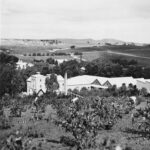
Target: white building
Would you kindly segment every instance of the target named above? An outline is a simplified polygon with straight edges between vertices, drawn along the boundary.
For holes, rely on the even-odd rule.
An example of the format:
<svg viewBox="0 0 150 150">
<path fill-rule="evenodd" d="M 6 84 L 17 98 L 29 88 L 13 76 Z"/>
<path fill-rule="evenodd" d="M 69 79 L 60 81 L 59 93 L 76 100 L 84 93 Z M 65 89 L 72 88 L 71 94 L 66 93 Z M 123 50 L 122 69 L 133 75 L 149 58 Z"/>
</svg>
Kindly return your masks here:
<svg viewBox="0 0 150 150">
<path fill-rule="evenodd" d="M 80 90 L 84 87 L 88 89 L 95 88 L 101 89 L 105 89 L 109 87 L 113 87 L 111 86 L 116 85 L 117 88 L 120 88 L 124 83 L 128 88 L 129 84 L 135 85 L 137 84 L 137 80 L 132 77 L 121 77 L 109 78 L 96 76 L 84 75 L 80 75 L 82 76 L 78 76 L 68 79 L 67 82 L 67 89 L 71 89 L 72 90 L 76 89 Z"/>
<path fill-rule="evenodd" d="M 142 78 L 143 79 L 137 79 L 137 84 L 136 84 L 138 89 L 141 90 L 143 88 L 145 88 L 149 94 L 150 92 L 150 79 L 146 79 Z"/>
<path fill-rule="evenodd" d="M 57 76 L 57 80 L 59 84 L 59 88 L 58 91 L 60 92 L 64 92 L 67 96 L 67 92 L 69 89 L 72 90 L 76 89 L 80 91 L 84 87 L 90 90 L 92 88 L 102 89 L 106 89 L 109 87 L 113 87 L 111 86 L 116 85 L 117 88 L 120 88 L 124 83 L 128 88 L 129 84 L 136 85 L 138 89 L 146 88 L 149 93 L 150 93 L 150 80 L 146 80 L 142 78 L 138 79 L 136 79 L 132 77 L 123 77 L 109 78 L 96 76 L 84 75 L 74 77 L 67 79 L 67 74 L 65 74 L 65 79 L 60 75 L 55 75 Z M 45 76 L 41 75 L 39 72 L 35 75 L 33 75 L 27 79 L 27 94 L 33 94 L 34 92 L 38 93 L 39 90 L 43 90 L 43 92 L 46 92 L 45 79 L 48 77 L 50 77 L 50 74 L 49 74 Z"/>
<path fill-rule="evenodd" d="M 15 64 L 17 65 L 17 69 L 26 69 L 27 67 L 31 67 L 35 65 L 31 63 L 24 62 L 21 60 L 20 60 Z"/>
<path fill-rule="evenodd" d="M 131 83 L 134 87 L 136 85 L 139 90 L 141 90 L 143 88 L 145 88 L 149 94 L 150 92 L 150 79 L 139 78 L 127 77 L 120 77 L 110 78 L 95 76 L 85 75 L 81 75 L 83 76 L 78 76 L 67 79 L 67 89 L 71 89 L 72 90 L 76 89 L 80 90 L 84 87 L 88 89 L 94 88 L 105 89 L 103 88 L 113 87 L 111 86 L 116 85 L 117 88 L 119 88 L 123 85 L 121 84 L 125 84 L 127 88 Z"/>
<path fill-rule="evenodd" d="M 82 76 L 78 76 L 67 79 L 67 89 L 71 89 L 72 90 L 76 89 L 80 91 L 83 87 L 88 88 L 86 89 L 97 88 L 103 89 L 108 88 L 102 85 L 102 83 L 107 80 L 103 77 L 92 76 L 86 75 L 80 75 Z"/>
<path fill-rule="evenodd" d="M 47 77 L 50 77 L 50 74 L 49 74 L 45 76 L 40 74 L 40 72 L 37 72 L 37 74 L 30 76 L 27 80 L 27 93 L 28 95 L 32 95 L 34 92 L 37 93 L 41 90 L 43 90 L 43 92 L 47 92 L 46 91 L 45 81 Z M 64 81 L 64 80 L 62 76 L 60 75 L 55 75 L 57 76 L 57 80 L 59 84 L 59 88 L 58 90 L 59 92 L 64 91 L 64 85 L 63 87 Z"/>
<path fill-rule="evenodd" d="M 58 64 L 60 64 L 64 62 L 69 60 L 67 59 L 56 59 L 54 60 L 58 62 Z"/>
</svg>

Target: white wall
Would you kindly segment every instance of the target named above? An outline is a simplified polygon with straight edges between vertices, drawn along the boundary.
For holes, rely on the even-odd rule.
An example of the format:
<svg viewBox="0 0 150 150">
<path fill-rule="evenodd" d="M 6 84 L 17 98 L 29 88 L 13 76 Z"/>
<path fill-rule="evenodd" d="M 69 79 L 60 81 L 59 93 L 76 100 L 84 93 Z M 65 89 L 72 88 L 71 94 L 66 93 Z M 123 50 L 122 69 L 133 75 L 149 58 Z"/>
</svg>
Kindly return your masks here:
<svg viewBox="0 0 150 150">
<path fill-rule="evenodd" d="M 144 82 L 137 80 L 137 88 L 140 90 L 143 88 L 147 89 L 147 92 L 150 93 L 150 82 L 146 81 L 147 82 Z"/>
<path fill-rule="evenodd" d="M 40 75 L 41 74 L 37 74 L 35 75 L 34 75 L 30 77 L 32 79 L 28 80 L 27 81 L 27 93 L 29 94 L 33 94 L 34 92 L 38 93 L 40 89 L 41 90 L 42 88 L 43 92 L 46 92 L 46 88 L 45 84 L 46 76 Z M 59 86 L 58 92 L 59 91 L 61 92 L 64 91 L 64 87 L 63 83 L 64 85 L 64 80 L 58 80 Z"/>
<path fill-rule="evenodd" d="M 141 90 L 142 88 L 146 88 L 146 86 L 145 82 L 144 82 L 137 80 L 137 85 L 136 83 L 137 89 Z"/>
<path fill-rule="evenodd" d="M 36 93 L 40 90 L 42 89 L 44 93 L 45 92 L 46 92 L 45 79 L 46 78 L 42 76 L 38 76 L 35 81 L 35 85 Z"/>
<path fill-rule="evenodd" d="M 150 82 L 147 81 L 145 82 L 146 86 L 147 92 L 150 93 Z"/>
<path fill-rule="evenodd" d="M 68 90 L 71 89 L 72 90 L 76 89 L 80 91 L 83 87 L 84 87 L 90 90 L 92 85 L 93 84 L 86 84 L 82 85 L 68 85 Z"/>
</svg>

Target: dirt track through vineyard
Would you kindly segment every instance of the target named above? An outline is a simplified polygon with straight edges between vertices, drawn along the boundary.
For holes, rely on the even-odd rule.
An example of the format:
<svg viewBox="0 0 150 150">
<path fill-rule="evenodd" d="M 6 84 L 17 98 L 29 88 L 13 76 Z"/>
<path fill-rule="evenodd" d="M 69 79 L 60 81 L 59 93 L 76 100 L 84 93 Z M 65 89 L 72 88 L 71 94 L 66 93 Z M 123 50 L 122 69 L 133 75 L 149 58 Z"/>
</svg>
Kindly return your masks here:
<svg viewBox="0 0 150 150">
<path fill-rule="evenodd" d="M 107 53 L 112 54 L 121 55 L 134 57 L 139 58 L 150 59 L 149 57 L 145 57 L 137 55 L 126 53 L 122 53 L 109 50 L 107 50 Z"/>
</svg>

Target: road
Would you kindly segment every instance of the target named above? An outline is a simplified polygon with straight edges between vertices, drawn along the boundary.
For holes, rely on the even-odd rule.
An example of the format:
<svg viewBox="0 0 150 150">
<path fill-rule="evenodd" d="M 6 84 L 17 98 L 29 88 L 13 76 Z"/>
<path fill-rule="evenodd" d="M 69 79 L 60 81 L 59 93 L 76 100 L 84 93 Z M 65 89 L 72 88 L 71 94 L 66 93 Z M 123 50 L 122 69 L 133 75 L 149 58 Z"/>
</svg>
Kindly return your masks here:
<svg viewBox="0 0 150 150">
<path fill-rule="evenodd" d="M 138 58 L 150 59 L 150 57 L 146 57 L 132 54 L 126 53 L 122 53 L 114 51 L 108 50 L 107 49 L 107 53 L 112 54 L 121 55 L 130 56 Z"/>
</svg>

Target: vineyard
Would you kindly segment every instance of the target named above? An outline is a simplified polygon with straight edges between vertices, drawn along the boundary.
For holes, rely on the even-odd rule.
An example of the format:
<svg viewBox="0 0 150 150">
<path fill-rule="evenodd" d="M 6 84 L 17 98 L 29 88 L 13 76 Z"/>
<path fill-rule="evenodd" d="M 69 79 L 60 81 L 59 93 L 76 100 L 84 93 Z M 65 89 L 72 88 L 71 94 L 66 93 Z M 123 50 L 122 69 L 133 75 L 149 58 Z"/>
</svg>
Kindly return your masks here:
<svg viewBox="0 0 150 150">
<path fill-rule="evenodd" d="M 29 149 L 36 150 L 58 149 L 65 150 L 95 150 L 139 150 L 141 149 L 148 150 L 150 145 L 149 143 L 150 133 L 150 108 L 149 97 L 138 96 L 134 99 L 128 96 L 115 97 L 109 96 L 101 96 L 89 95 L 82 97 L 75 97 L 60 95 L 51 94 L 49 95 L 44 95 L 40 97 L 35 102 L 35 97 L 29 97 L 21 98 L 18 102 L 18 99 L 14 100 L 11 104 L 4 105 L 0 115 L 1 116 L 0 129 L 1 134 L 0 137 L 0 148 L 4 150 L 25 150 Z M 9 118 L 6 114 L 6 110 L 9 110 Z"/>
</svg>

